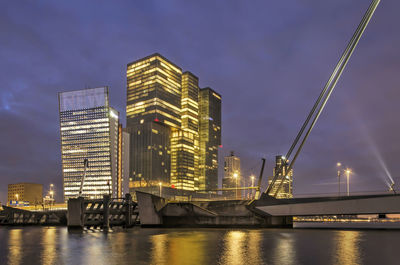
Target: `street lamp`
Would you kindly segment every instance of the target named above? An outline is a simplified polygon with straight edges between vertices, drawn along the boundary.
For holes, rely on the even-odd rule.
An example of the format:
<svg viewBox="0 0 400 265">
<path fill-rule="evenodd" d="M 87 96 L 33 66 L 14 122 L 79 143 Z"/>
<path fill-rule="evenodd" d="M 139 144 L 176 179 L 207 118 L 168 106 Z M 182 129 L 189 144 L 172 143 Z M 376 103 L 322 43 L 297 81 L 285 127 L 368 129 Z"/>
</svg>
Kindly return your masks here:
<svg viewBox="0 0 400 265">
<path fill-rule="evenodd" d="M 254 187 L 254 180 L 255 178 L 253 174 L 251 177 L 252 185 L 252 189 Z M 254 194 L 253 193 L 254 189 L 251 190 L 251 196 L 253 199 Z"/>
<path fill-rule="evenodd" d="M 350 173 L 352 173 L 350 169 L 346 169 L 346 171 L 345 171 L 347 175 L 347 196 L 349 196 L 349 181 Z"/>
<path fill-rule="evenodd" d="M 233 176 L 235 178 L 236 192 L 236 200 L 238 196 L 238 183 L 237 185 L 238 174 L 236 173 L 234 173 Z"/>
<path fill-rule="evenodd" d="M 340 196 L 340 186 L 341 182 L 340 184 L 341 169 L 341 164 L 339 161 L 336 165 L 338 169 L 337 171 L 338 179 L 338 196 Z"/>
<path fill-rule="evenodd" d="M 161 198 L 162 194 L 162 184 L 163 183 L 159 182 L 159 195 Z"/>
</svg>

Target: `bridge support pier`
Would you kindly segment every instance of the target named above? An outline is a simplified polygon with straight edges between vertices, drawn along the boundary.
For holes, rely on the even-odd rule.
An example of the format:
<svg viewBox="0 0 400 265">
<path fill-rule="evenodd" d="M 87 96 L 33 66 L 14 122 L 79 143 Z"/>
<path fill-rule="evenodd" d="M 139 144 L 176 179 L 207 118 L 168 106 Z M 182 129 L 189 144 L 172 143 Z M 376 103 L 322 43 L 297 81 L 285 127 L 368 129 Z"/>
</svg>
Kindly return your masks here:
<svg viewBox="0 0 400 265">
<path fill-rule="evenodd" d="M 77 198 L 72 198 L 68 200 L 67 222 L 68 228 L 83 229 L 84 225 L 84 199 L 83 197 L 79 197 Z"/>
<path fill-rule="evenodd" d="M 125 227 L 129 228 L 130 227 L 132 226 L 132 198 L 131 194 L 127 193 L 125 196 L 125 210 L 126 208 L 125 217 Z"/>
<path fill-rule="evenodd" d="M 110 195 L 104 195 L 103 198 L 103 230 L 108 231 L 109 227 L 109 211 L 110 199 Z"/>
</svg>

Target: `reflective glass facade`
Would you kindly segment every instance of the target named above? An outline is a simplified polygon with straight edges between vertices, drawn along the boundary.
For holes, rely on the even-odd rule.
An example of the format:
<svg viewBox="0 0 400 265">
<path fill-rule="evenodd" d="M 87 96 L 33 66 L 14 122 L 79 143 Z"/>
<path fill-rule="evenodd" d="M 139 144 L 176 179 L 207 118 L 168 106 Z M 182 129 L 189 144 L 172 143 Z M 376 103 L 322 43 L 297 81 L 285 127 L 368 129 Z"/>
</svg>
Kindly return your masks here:
<svg viewBox="0 0 400 265">
<path fill-rule="evenodd" d="M 200 190 L 212 190 L 218 188 L 218 149 L 221 144 L 221 96 L 210 88 L 202 88 L 199 93 L 199 139 L 200 143 L 199 162 L 199 176 Z"/>
<path fill-rule="evenodd" d="M 171 184 L 179 189 L 192 190 L 199 190 L 199 112 L 198 99 L 199 95 L 198 78 L 190 72 L 185 72 L 182 76 L 182 89 L 181 112 L 181 116 L 182 124 L 181 129 L 174 129 L 171 136 Z"/>
<path fill-rule="evenodd" d="M 293 196 L 292 186 L 293 180 L 293 169 L 292 169 L 284 180 L 280 179 L 276 181 L 274 186 L 272 187 L 270 195 L 271 194 L 275 194 L 277 189 L 281 184 L 283 180 L 282 186 L 276 197 L 277 198 L 292 198 Z M 279 173 L 279 176 L 286 174 L 289 164 L 289 160 L 284 160 L 284 156 L 280 155 L 276 156 L 276 160 L 275 162 L 276 164 L 273 170 L 273 176 L 269 179 L 269 183 L 271 183 L 272 179 L 272 177 L 276 175 L 280 166 L 284 163 L 284 165 L 281 173 Z"/>
<path fill-rule="evenodd" d="M 59 93 L 60 123 L 62 165 L 64 200 L 78 196 L 82 178 L 84 173 L 84 159 L 88 159 L 89 165 L 84 183 L 82 197 L 96 197 L 110 193 L 114 197 L 120 196 L 122 192 L 122 187 L 117 183 L 122 180 L 122 171 L 118 169 L 122 153 L 119 152 L 119 148 L 122 144 L 119 138 L 120 133 L 119 118 L 119 113 L 115 110 L 109 107 L 108 94 L 108 87 L 102 87 Z"/>
<path fill-rule="evenodd" d="M 148 187 L 161 185 L 186 190 L 197 190 L 205 186 L 205 176 L 201 187 L 200 174 L 200 134 L 199 93 L 198 78 L 190 72 L 184 72 L 177 66 L 159 54 L 154 54 L 127 65 L 127 129 L 131 134 L 130 169 L 131 187 Z M 215 115 L 218 126 L 211 124 L 206 129 L 218 128 L 219 132 L 216 147 L 216 153 L 220 142 L 220 95 L 219 97 L 219 112 L 215 114 L 213 108 L 213 99 L 207 101 L 205 115 L 210 118 Z M 218 163 L 217 158 L 214 154 L 208 153 L 212 158 L 209 167 L 215 167 L 215 182 L 217 187 L 218 180 L 217 171 Z M 206 133 L 206 137 L 214 137 L 214 134 Z M 210 141 L 203 138 L 203 141 L 209 143 Z M 215 145 L 215 141 L 209 144 Z"/>
<path fill-rule="evenodd" d="M 131 63 L 127 65 L 127 129 L 131 134 L 131 151 L 130 174 L 134 186 L 158 186 L 160 181 L 165 185 L 169 185 L 170 181 L 171 165 L 171 129 L 181 129 L 181 84 L 182 72 L 180 68 L 170 62 L 159 54 L 152 55 Z"/>
<path fill-rule="evenodd" d="M 225 157 L 224 160 L 224 176 L 222 184 L 223 188 L 233 188 L 240 187 L 241 179 L 241 169 L 240 158 L 236 156 L 235 156 L 233 152 L 231 152 L 230 156 Z M 238 198 L 240 193 L 238 190 L 236 194 L 235 193 L 234 189 L 229 191 L 224 191 L 224 194 L 228 196 L 234 196 Z"/>
</svg>

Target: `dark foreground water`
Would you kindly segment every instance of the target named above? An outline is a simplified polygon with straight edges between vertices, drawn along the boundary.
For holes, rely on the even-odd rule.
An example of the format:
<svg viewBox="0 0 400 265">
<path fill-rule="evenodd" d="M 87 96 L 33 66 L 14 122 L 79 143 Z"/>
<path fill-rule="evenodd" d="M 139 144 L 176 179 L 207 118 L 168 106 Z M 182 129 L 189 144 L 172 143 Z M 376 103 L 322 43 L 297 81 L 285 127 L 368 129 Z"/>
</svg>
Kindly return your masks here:
<svg viewBox="0 0 400 265">
<path fill-rule="evenodd" d="M 0 227 L 0 264 L 92 264 L 96 265 L 105 264 L 380 264 L 400 264 L 400 230 L 368 231 L 281 229 L 261 229 L 257 230 L 233 229 L 137 229 L 114 231 L 109 233 L 95 232 L 71 233 L 64 227 L 24 227 L 20 228 Z"/>
</svg>

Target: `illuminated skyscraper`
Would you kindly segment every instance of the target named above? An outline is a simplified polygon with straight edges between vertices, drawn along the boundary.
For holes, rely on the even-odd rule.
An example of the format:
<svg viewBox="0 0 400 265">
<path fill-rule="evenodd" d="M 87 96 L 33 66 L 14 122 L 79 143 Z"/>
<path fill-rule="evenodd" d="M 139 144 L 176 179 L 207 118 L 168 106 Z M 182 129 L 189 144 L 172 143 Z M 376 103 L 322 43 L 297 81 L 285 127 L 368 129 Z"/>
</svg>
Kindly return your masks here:
<svg viewBox="0 0 400 265">
<path fill-rule="evenodd" d="M 292 198 L 293 196 L 292 190 L 293 176 L 293 169 L 291 169 L 291 170 L 283 181 L 282 187 L 280 189 L 276 197 L 277 198 Z M 276 157 L 276 164 L 273 170 L 273 176 L 269 178 L 269 183 L 271 183 L 273 178 L 278 172 L 279 167 L 283 164 L 282 172 L 279 173 L 279 176 L 285 175 L 287 171 L 289 164 L 289 160 L 286 160 L 284 156 L 280 155 Z M 275 183 L 274 187 L 271 189 L 271 193 L 269 194 L 275 194 L 277 189 L 281 185 L 282 181 L 281 179 L 278 179 Z"/>
<path fill-rule="evenodd" d="M 199 190 L 199 184 L 199 114 L 198 93 L 199 95 L 198 78 L 190 72 L 186 72 L 182 74 L 182 88 L 181 111 L 181 115 L 182 125 L 180 129 L 173 128 L 171 138 L 171 184 L 179 189 L 192 190 Z"/>
<path fill-rule="evenodd" d="M 234 154 L 233 150 L 230 155 L 231 156 L 226 156 L 224 159 L 224 169 L 223 188 L 235 188 L 240 186 L 241 180 L 241 175 L 240 158 L 234 155 Z M 224 194 L 227 195 L 232 195 L 230 196 L 236 195 L 236 199 L 240 193 L 238 190 L 235 195 L 235 193 L 233 189 L 232 191 L 225 191 Z"/>
<path fill-rule="evenodd" d="M 131 134 L 131 150 L 130 173 L 132 188 L 145 187 L 158 187 L 160 183 L 164 186 L 187 190 L 197 190 L 205 186 L 205 176 L 203 172 L 203 186 L 200 182 L 200 167 L 199 104 L 199 93 L 198 78 L 190 72 L 182 72 L 181 68 L 172 63 L 161 55 L 156 53 L 127 65 L 127 129 Z M 208 110 L 214 108 L 208 104 L 204 106 L 206 116 L 210 117 L 214 114 Z M 214 167 L 218 166 L 217 157 L 214 158 Z M 219 124 L 218 130 L 220 130 L 220 102 L 219 105 Z M 217 180 L 218 175 L 211 175 Z M 203 142 L 210 142 L 203 138 Z M 208 163 L 212 168 L 212 162 Z M 206 130 L 210 130 L 205 125 Z M 220 95 L 214 92 L 216 96 Z M 220 143 L 220 134 L 218 139 Z"/>
<path fill-rule="evenodd" d="M 199 120 L 200 126 L 199 130 L 200 138 L 200 154 L 199 169 L 200 171 L 199 176 L 200 190 L 214 190 L 218 188 L 218 149 L 221 144 L 221 96 L 210 88 L 204 88 L 200 90 L 199 99 L 199 105 L 200 111 Z"/>
<path fill-rule="evenodd" d="M 139 60 L 131 63 L 127 65 L 127 129 L 131 134 L 131 149 L 130 176 L 135 187 L 146 186 L 158 186 L 160 181 L 164 185 L 169 185 L 170 181 L 171 165 L 171 130 L 179 130 L 181 127 L 181 86 L 182 72 L 180 68 L 170 62 L 159 54 L 154 54 Z"/>
<path fill-rule="evenodd" d="M 59 93 L 59 100 L 61 143 L 64 200 L 78 196 L 82 179 L 84 174 L 84 159 L 88 159 L 88 167 L 86 177 L 84 182 L 82 196 L 85 197 L 96 197 L 105 194 L 110 194 L 114 197 L 122 196 L 124 192 L 127 192 L 126 187 L 128 173 L 123 170 L 122 162 L 125 156 L 129 155 L 122 146 L 127 146 L 125 142 L 128 138 L 119 123 L 119 113 L 114 109 L 109 106 L 108 87 L 93 88 Z"/>
</svg>

